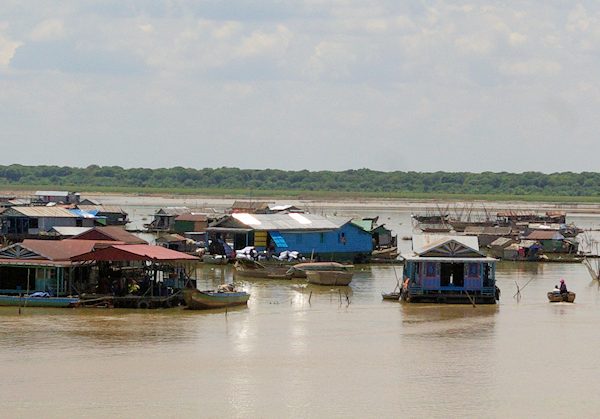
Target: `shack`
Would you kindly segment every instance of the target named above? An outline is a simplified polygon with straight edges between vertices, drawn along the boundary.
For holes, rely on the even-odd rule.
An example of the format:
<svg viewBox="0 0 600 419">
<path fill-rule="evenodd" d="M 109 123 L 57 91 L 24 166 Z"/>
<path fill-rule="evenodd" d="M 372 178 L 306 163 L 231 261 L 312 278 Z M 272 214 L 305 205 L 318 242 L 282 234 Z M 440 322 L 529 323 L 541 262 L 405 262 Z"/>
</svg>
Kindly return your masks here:
<svg viewBox="0 0 600 419">
<path fill-rule="evenodd" d="M 488 304 L 495 304 L 499 297 L 499 291 L 495 284 L 495 277 L 496 259 L 487 257 L 480 252 L 477 237 L 470 236 L 436 235 L 413 235 L 413 249 L 414 255 L 406 257 L 404 270 L 405 282 L 402 298 L 408 302 L 425 302 L 473 304 L 477 303 Z"/>
<path fill-rule="evenodd" d="M 98 217 L 102 217 L 105 221 L 105 225 L 111 226 L 114 225 L 126 225 L 129 221 L 128 217 L 128 213 L 124 211 L 121 207 L 117 206 L 105 205 L 100 205 L 80 204 L 76 207 L 83 211 L 97 215 Z"/>
<path fill-rule="evenodd" d="M 231 207 L 230 213 L 241 213 L 260 214 L 264 214 L 269 213 L 270 209 L 268 203 L 263 201 L 243 201 L 235 200 Z"/>
<path fill-rule="evenodd" d="M 175 232 L 175 219 L 179 216 L 183 214 L 187 214 L 192 213 L 190 209 L 186 207 L 166 207 L 158 210 L 154 215 L 154 220 L 150 223 L 143 226 L 150 232 Z"/>
<path fill-rule="evenodd" d="M 41 233 L 50 231 L 54 227 L 94 227 L 96 218 L 94 216 L 77 214 L 62 207 L 54 206 L 49 207 L 43 206 L 28 206 L 26 207 L 12 207 L 8 208 L 0 214 L 1 231 L 3 235 L 18 236 L 37 235 Z"/>
<path fill-rule="evenodd" d="M 535 230 L 526 235 L 525 239 L 539 242 L 542 248 L 544 253 L 560 253 L 577 254 L 579 242 L 573 238 L 566 239 L 564 235 L 557 231 L 553 230 Z"/>
<path fill-rule="evenodd" d="M 107 245 L 100 242 L 87 240 L 44 240 L 26 239 L 21 243 L 17 243 L 0 249 L 0 294 L 23 294 L 27 292 L 47 292 L 54 296 L 63 296 L 71 294 L 79 294 L 78 289 L 89 279 L 90 269 L 80 263 L 71 261 L 72 257 L 89 252 L 97 247 Z"/>
<path fill-rule="evenodd" d="M 285 251 L 297 251 L 308 257 L 321 260 L 365 262 L 369 260 L 373 248 L 371 235 L 358 226 L 352 223 L 350 218 L 326 217 L 317 215 L 293 213 L 261 214 L 235 213 L 215 223 L 206 229 L 211 242 L 224 242 L 235 250 L 239 250 L 249 246 L 254 246 L 257 251 L 266 251 L 272 254 L 278 254 Z"/>
<path fill-rule="evenodd" d="M 32 201 L 37 203 L 44 204 L 52 203 L 57 204 L 75 204 L 79 203 L 80 199 L 80 194 L 78 193 L 66 191 L 36 191 L 34 197 Z"/>
<path fill-rule="evenodd" d="M 174 220 L 174 232 L 181 234 L 192 232 L 204 232 L 208 225 L 208 221 L 209 219 L 207 215 L 202 213 L 192 213 L 179 214 Z"/>
<path fill-rule="evenodd" d="M 91 240 L 113 242 L 120 242 L 126 244 L 148 244 L 145 240 L 125 230 L 124 228 L 116 226 L 98 226 L 100 227 L 95 227 L 79 233 L 79 234 L 72 237 L 72 239 L 83 240 Z"/>
<path fill-rule="evenodd" d="M 145 308 L 170 307 L 182 301 L 181 291 L 185 288 L 196 288 L 196 282 L 190 274 L 194 271 L 199 258 L 159 246 L 143 245 L 129 245 L 115 244 L 73 257 L 71 261 L 83 263 L 87 266 L 94 266 L 98 274 L 97 293 L 83 298 L 89 302 L 103 301 L 116 307 Z"/>
</svg>

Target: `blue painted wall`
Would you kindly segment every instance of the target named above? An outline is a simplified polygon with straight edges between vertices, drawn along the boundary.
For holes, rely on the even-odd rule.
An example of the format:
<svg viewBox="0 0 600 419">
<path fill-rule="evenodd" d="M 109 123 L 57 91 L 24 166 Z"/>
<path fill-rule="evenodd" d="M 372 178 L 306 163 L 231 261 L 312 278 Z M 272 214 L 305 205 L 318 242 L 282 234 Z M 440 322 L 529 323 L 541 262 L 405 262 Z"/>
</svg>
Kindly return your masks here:
<svg viewBox="0 0 600 419">
<path fill-rule="evenodd" d="M 289 247 L 285 248 L 276 247 L 276 252 L 280 252 L 286 250 L 293 250 L 298 251 L 308 257 L 312 253 L 326 255 L 331 253 L 335 254 L 346 253 L 362 253 L 369 256 L 372 251 L 372 237 L 369 233 L 350 223 L 348 223 L 337 230 L 328 232 L 291 232 L 281 231 L 280 234 L 285 240 Z"/>
</svg>

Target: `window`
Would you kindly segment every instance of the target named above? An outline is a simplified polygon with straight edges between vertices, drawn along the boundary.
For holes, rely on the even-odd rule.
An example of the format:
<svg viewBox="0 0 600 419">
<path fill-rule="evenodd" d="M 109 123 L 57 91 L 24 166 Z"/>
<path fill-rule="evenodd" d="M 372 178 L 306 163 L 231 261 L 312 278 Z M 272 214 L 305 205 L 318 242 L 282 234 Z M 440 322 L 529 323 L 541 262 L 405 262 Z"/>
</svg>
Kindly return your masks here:
<svg viewBox="0 0 600 419">
<path fill-rule="evenodd" d="M 29 221 L 29 228 L 33 229 L 37 229 L 39 225 L 39 222 L 37 218 L 30 218 Z"/>
<path fill-rule="evenodd" d="M 325 243 L 325 233 L 320 233 L 320 243 Z"/>
</svg>

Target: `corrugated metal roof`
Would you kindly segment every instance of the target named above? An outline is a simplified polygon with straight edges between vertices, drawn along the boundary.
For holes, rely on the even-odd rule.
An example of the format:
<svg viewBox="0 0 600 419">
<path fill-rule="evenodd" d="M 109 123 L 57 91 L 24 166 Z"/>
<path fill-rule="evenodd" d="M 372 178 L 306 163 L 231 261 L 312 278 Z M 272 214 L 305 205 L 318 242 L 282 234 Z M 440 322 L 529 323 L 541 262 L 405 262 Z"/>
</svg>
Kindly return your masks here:
<svg viewBox="0 0 600 419">
<path fill-rule="evenodd" d="M 326 217 L 318 215 L 308 214 L 289 213 L 283 214 L 259 214 L 237 213 L 231 215 L 234 219 L 252 229 L 257 230 L 295 231 L 298 230 L 335 230 L 349 222 L 351 218 L 333 217 Z M 219 227 L 219 223 L 214 227 Z"/>
<path fill-rule="evenodd" d="M 49 231 L 53 231 L 57 233 L 62 236 L 75 236 L 83 233 L 91 229 L 91 227 L 65 227 L 55 226 Z"/>
<path fill-rule="evenodd" d="M 549 230 L 535 230 L 525 237 L 529 240 L 563 240 L 564 236 L 557 231 Z"/>
<path fill-rule="evenodd" d="M 38 196 L 63 196 L 65 197 L 69 195 L 69 192 L 67 191 L 36 191 L 35 195 Z"/>
<path fill-rule="evenodd" d="M 472 249 L 476 252 L 479 252 L 479 244 L 477 236 L 442 235 L 430 234 L 422 234 L 420 235 L 413 235 L 412 240 L 413 251 L 418 255 L 426 252 L 440 246 L 452 240 Z"/>
<path fill-rule="evenodd" d="M 188 214 L 184 214 L 180 215 L 175 218 L 176 221 L 200 222 L 206 222 L 208 219 L 207 215 L 205 214 L 190 213 Z"/>
<path fill-rule="evenodd" d="M 68 261 L 71 257 L 89 252 L 102 243 L 94 240 L 48 240 L 26 239 L 22 243 L 23 247 L 52 261 Z"/>
<path fill-rule="evenodd" d="M 115 245 L 101 249 L 71 258 L 75 261 L 93 260 L 98 261 L 133 261 L 137 260 L 158 261 L 199 261 L 197 257 L 165 248 L 160 246 L 144 245 Z"/>
<path fill-rule="evenodd" d="M 27 206 L 25 207 L 11 207 L 10 210 L 16 211 L 25 216 L 30 217 L 37 217 L 60 218 L 77 218 L 77 216 L 66 209 L 62 207 L 54 206 L 49 207 L 45 206 Z"/>
<path fill-rule="evenodd" d="M 79 234 L 72 239 L 89 240 L 105 240 L 109 241 L 111 240 L 121 242 L 128 244 L 147 244 L 147 242 L 139 237 L 127 231 L 123 228 L 118 226 L 107 226 L 103 227 L 95 227 Z"/>
<path fill-rule="evenodd" d="M 78 205 L 77 207 L 82 210 L 87 212 L 94 211 L 105 213 L 126 214 L 126 212 L 122 210 L 122 208 L 118 206 L 102 205 Z"/>
</svg>

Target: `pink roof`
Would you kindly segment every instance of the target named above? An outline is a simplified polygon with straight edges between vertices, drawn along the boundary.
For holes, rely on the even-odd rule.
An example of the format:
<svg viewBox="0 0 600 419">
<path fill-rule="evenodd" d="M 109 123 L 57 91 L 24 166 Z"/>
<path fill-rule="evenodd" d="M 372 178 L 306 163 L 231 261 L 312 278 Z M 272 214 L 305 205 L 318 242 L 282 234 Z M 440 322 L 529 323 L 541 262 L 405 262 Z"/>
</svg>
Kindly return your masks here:
<svg viewBox="0 0 600 419">
<path fill-rule="evenodd" d="M 146 245 L 114 245 L 74 257 L 70 260 L 77 261 L 89 260 L 102 261 L 138 261 L 142 260 L 147 261 L 199 261 L 197 257 L 158 246 Z"/>
<path fill-rule="evenodd" d="M 91 251 L 95 248 L 108 245 L 107 243 L 113 244 L 116 242 L 105 242 L 93 240 L 48 240 L 26 239 L 20 244 L 25 248 L 46 258 L 53 261 L 69 261 L 72 257 L 86 253 Z"/>
</svg>

